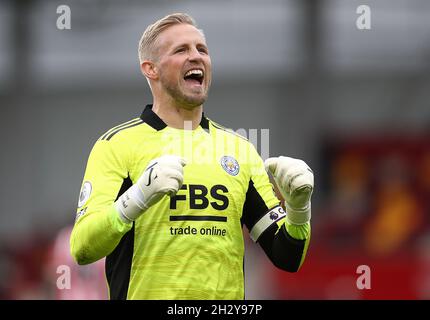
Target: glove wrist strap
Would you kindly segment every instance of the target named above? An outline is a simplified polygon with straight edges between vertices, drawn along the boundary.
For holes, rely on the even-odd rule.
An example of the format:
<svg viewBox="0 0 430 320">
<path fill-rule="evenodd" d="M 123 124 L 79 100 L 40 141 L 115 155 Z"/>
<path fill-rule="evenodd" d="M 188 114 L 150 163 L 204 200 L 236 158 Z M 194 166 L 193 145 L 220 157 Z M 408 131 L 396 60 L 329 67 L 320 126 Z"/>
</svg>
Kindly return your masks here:
<svg viewBox="0 0 430 320">
<path fill-rule="evenodd" d="M 285 202 L 284 202 L 287 214 L 286 218 L 289 223 L 295 225 L 301 225 L 305 224 L 310 221 L 311 217 L 311 202 L 309 201 L 307 206 L 303 208 L 298 209 L 290 207 L 286 200 Z"/>
<path fill-rule="evenodd" d="M 143 193 L 137 184 L 132 186 L 118 198 L 115 202 L 115 206 L 122 221 L 126 223 L 130 223 L 137 219 L 138 217 L 146 211 L 147 207 L 143 201 L 144 197 Z"/>
</svg>

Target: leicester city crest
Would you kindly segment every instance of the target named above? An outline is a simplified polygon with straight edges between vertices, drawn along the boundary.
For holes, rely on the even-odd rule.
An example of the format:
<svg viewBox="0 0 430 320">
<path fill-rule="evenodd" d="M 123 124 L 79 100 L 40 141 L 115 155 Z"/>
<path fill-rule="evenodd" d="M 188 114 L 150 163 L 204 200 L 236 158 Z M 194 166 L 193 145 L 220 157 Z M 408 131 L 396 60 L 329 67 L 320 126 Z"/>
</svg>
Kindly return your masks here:
<svg viewBox="0 0 430 320">
<path fill-rule="evenodd" d="M 233 176 L 236 176 L 239 172 L 240 167 L 236 159 L 230 156 L 223 156 L 220 161 L 221 165 L 225 171 L 229 174 Z"/>
</svg>

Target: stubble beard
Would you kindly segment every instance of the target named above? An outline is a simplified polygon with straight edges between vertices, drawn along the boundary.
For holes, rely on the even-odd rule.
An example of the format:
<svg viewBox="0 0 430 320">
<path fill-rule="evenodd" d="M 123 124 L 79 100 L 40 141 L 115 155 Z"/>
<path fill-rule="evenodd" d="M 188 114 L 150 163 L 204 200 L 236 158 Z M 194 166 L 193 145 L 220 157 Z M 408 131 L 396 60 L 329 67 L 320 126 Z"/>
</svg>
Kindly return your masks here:
<svg viewBox="0 0 430 320">
<path fill-rule="evenodd" d="M 203 93 L 195 94 L 187 94 L 181 89 L 179 85 L 174 85 L 165 81 L 161 81 L 165 89 L 175 102 L 182 107 L 190 110 L 200 106 L 206 101 L 208 94 L 208 87 Z"/>
</svg>

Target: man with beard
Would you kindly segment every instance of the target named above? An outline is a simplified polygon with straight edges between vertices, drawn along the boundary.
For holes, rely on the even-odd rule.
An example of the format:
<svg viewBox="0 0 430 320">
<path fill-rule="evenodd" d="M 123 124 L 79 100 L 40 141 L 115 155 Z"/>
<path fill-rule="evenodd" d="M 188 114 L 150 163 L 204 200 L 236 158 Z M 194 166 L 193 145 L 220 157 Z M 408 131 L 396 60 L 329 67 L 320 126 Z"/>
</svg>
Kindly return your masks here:
<svg viewBox="0 0 430 320">
<path fill-rule="evenodd" d="M 78 264 L 88 264 L 106 256 L 106 274 L 111 299 L 244 299 L 243 257 L 244 253 L 243 224 L 247 227 L 252 240 L 259 243 L 269 258 L 277 267 L 290 272 L 296 272 L 303 263 L 310 238 L 311 196 L 313 189 L 313 173 L 302 160 L 285 157 L 268 158 L 264 163 L 252 144 L 244 138 L 208 119 L 203 112 L 203 104 L 207 97 L 211 81 L 211 60 L 204 35 L 190 15 L 178 13 L 166 16 L 148 27 L 139 42 L 139 57 L 141 70 L 148 82 L 153 95 L 153 103 L 146 106 L 140 117 L 114 127 L 101 136 L 94 146 L 89 157 L 79 199 L 77 216 L 71 239 L 71 253 Z M 281 204 L 273 192 L 268 173 L 272 174 L 283 197 Z"/>
</svg>

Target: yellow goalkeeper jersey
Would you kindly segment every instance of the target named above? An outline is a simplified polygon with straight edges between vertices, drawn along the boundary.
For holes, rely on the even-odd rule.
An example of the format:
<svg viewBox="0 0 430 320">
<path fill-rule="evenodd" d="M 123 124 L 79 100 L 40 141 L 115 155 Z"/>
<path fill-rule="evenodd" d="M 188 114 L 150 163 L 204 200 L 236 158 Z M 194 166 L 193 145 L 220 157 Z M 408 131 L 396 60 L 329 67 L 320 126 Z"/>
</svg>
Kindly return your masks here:
<svg viewBox="0 0 430 320">
<path fill-rule="evenodd" d="M 111 299 L 244 299 L 244 242 L 242 228 L 245 223 L 250 229 L 251 237 L 256 241 L 265 230 L 274 224 L 282 225 L 285 215 L 274 193 L 262 160 L 252 144 L 244 138 L 203 116 L 199 127 L 194 130 L 181 130 L 168 127 L 152 110 L 152 106 L 148 105 L 140 117 L 113 128 L 101 136 L 95 144 L 89 157 L 80 194 L 76 220 L 71 239 L 71 251 L 80 264 L 90 263 L 106 256 L 106 274 Z M 184 183 L 174 197 L 165 196 L 131 224 L 123 223 L 114 208 L 113 202 L 140 177 L 151 160 L 166 154 L 182 156 L 188 161 L 184 169 Z"/>
</svg>

